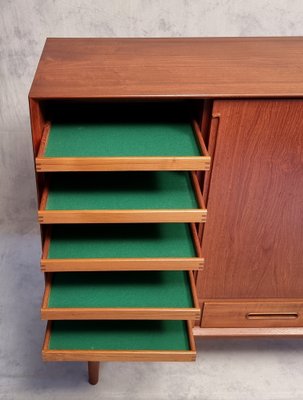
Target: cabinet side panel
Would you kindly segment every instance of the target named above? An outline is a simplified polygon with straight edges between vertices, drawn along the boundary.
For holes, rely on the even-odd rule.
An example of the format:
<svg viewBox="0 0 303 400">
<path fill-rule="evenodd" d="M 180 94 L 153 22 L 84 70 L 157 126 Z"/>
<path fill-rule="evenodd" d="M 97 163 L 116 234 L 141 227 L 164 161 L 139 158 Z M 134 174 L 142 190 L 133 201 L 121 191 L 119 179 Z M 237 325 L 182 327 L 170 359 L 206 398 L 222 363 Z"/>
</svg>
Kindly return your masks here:
<svg viewBox="0 0 303 400">
<path fill-rule="evenodd" d="M 44 119 L 42 114 L 41 107 L 38 101 L 30 98 L 29 101 L 30 113 L 31 127 L 32 135 L 33 147 L 34 155 L 36 158 L 39 148 L 43 131 L 44 123 Z"/>
<path fill-rule="evenodd" d="M 246 298 L 288 298 L 301 297 L 303 289 L 303 106 L 303 100 L 228 100 L 215 102 L 213 112 L 220 120 L 207 206 L 208 210 L 208 218 L 203 237 L 203 254 L 205 258 L 205 270 L 199 273 L 197 284 L 199 299 Z"/>
<path fill-rule="evenodd" d="M 33 150 L 33 154 L 35 173 L 37 193 L 38 207 L 39 207 L 40 202 L 44 186 L 44 174 L 36 172 L 35 164 L 35 160 L 38 153 L 41 141 L 44 126 L 45 122 L 43 116 L 41 108 L 41 104 L 36 100 L 29 98 L 29 103 L 30 117 L 32 138 Z M 44 228 L 40 226 L 40 229 L 42 240 L 44 236 Z"/>
</svg>

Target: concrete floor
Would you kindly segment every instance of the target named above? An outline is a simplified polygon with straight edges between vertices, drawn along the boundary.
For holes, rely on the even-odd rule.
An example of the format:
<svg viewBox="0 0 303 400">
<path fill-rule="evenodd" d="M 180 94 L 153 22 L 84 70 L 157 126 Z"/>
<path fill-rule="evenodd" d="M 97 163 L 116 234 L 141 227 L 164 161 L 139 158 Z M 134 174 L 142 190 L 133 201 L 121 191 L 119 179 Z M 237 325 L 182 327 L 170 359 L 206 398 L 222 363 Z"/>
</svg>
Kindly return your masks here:
<svg viewBox="0 0 303 400">
<path fill-rule="evenodd" d="M 69 399 L 105 399 L 158 399 L 241 400 L 303 400 L 303 340 L 197 340 L 198 358 L 196 363 L 106 363 L 101 365 L 101 380 L 97 386 L 90 386 L 87 382 L 86 363 L 42 363 L 40 354 L 44 333 L 44 323 L 40 321 L 39 311 L 43 290 L 43 277 L 39 269 L 40 245 L 37 227 L 27 228 L 32 225 L 33 215 L 28 215 L 30 224 L 23 220 L 17 227 L 1 225 L 0 246 L 0 400 Z"/>
</svg>

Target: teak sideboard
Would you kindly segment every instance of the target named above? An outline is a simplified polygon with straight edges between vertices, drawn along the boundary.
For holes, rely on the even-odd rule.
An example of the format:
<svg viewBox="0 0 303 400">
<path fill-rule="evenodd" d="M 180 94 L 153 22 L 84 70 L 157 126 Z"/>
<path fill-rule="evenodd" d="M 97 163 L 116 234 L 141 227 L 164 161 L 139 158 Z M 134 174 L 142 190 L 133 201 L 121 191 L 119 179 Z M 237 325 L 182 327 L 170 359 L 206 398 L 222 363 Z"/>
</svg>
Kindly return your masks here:
<svg viewBox="0 0 303 400">
<path fill-rule="evenodd" d="M 90 383 L 98 382 L 99 361 L 193 361 L 196 355 L 194 337 L 302 336 L 303 330 L 303 38 L 279 38 L 66 39 L 62 38 L 47 39 L 29 95 L 30 114 L 35 162 L 42 244 L 41 268 L 45 275 L 45 290 L 41 310 L 41 318 L 48 321 L 42 353 L 45 361 L 88 361 Z"/>
</svg>

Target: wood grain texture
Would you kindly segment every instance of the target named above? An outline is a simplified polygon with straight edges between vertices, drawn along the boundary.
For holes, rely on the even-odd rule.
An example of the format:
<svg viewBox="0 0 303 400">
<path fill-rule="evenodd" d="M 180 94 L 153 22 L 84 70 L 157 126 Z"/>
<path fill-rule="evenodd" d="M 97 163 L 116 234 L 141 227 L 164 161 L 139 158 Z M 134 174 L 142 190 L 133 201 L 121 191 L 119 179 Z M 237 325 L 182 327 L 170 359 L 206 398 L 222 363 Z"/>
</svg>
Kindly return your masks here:
<svg viewBox="0 0 303 400">
<path fill-rule="evenodd" d="M 200 308 L 195 308 L 190 309 L 182 308 L 130 308 L 126 307 L 116 308 L 47 308 L 41 308 L 41 319 L 44 320 L 186 320 L 199 320 L 200 316 Z"/>
<path fill-rule="evenodd" d="M 42 350 L 42 357 L 43 361 L 54 361 L 58 362 L 63 361 L 76 361 L 80 362 L 93 361 L 99 361 L 103 362 L 107 361 L 114 362 L 177 362 L 195 361 L 196 357 L 196 352 L 192 351 L 154 351 L 134 350 L 130 351 L 90 350 Z"/>
<path fill-rule="evenodd" d="M 196 337 L 211 338 L 209 339 L 218 338 L 257 338 L 279 338 L 277 339 L 286 338 L 303 338 L 303 328 L 290 327 L 282 328 L 209 328 L 193 327 L 193 335 Z"/>
<path fill-rule="evenodd" d="M 43 133 L 45 126 L 45 122 L 42 113 L 41 109 L 40 104 L 37 100 L 31 99 L 29 99 L 29 105 L 30 115 L 31 127 L 32 135 L 33 151 L 35 158 L 38 154 Z"/>
<path fill-rule="evenodd" d="M 210 166 L 210 157 L 204 156 L 199 157 L 104 157 L 100 158 L 94 157 L 77 158 L 73 157 L 63 157 L 59 158 L 55 157 L 36 157 L 36 166 L 37 172 L 49 172 L 72 171 L 76 172 L 87 171 L 159 171 L 157 170 L 174 171 L 209 170 Z"/>
<path fill-rule="evenodd" d="M 90 271 L 117 271 L 146 270 L 144 271 L 153 270 L 203 270 L 204 262 L 204 258 L 115 258 L 93 259 L 95 258 L 85 259 L 41 259 L 41 270 L 45 272 Z"/>
<path fill-rule="evenodd" d="M 40 210 L 38 212 L 38 220 L 40 224 L 44 224 L 87 223 L 129 223 L 178 222 L 205 222 L 206 220 L 207 211 L 205 210 L 195 209 L 197 210 L 105 210 L 86 210 L 80 211 L 72 210 L 68 211 Z"/>
<path fill-rule="evenodd" d="M 30 98 L 117 98 L 186 97 L 190 98 L 241 97 L 286 97 L 303 96 L 303 55 L 302 51 L 303 39 L 299 37 L 286 38 L 165 38 L 136 39 L 64 38 L 49 38 L 46 42 L 30 93 Z"/>
<path fill-rule="evenodd" d="M 215 301 L 205 302 L 203 310 L 202 323 L 201 327 L 214 328 L 254 328 L 267 327 L 271 328 L 276 327 L 303 327 L 303 300 L 296 300 L 280 299 L 280 301 L 270 301 L 258 299 L 258 301 Z"/>
<path fill-rule="evenodd" d="M 216 125 L 218 115 L 220 120 L 207 205 L 208 209 L 208 221 L 205 227 L 203 239 L 203 252 L 206 262 L 204 271 L 199 273 L 198 286 L 199 299 L 267 298 L 300 298 L 302 294 L 303 268 L 303 100 L 230 100 L 232 101 L 215 101 L 213 113 Z"/>
<path fill-rule="evenodd" d="M 44 320 L 108 320 L 166 320 L 182 320 L 186 319 L 191 320 L 198 320 L 200 316 L 200 308 L 130 308 L 126 307 L 114 308 L 86 308 L 82 307 L 68 308 L 50 308 L 46 307 L 41 309 L 41 319 Z"/>
</svg>

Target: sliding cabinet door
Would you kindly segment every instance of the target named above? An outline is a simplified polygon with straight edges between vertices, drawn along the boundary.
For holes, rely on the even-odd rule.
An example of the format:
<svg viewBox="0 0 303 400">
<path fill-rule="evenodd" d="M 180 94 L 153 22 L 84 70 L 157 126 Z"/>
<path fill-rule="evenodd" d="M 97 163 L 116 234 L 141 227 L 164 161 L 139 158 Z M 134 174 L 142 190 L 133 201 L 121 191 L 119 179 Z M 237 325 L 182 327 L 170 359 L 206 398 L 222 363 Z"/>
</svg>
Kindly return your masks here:
<svg viewBox="0 0 303 400">
<path fill-rule="evenodd" d="M 199 273 L 197 281 L 198 293 L 200 301 L 226 299 L 256 299 L 303 298 L 303 100 L 223 100 L 214 102 L 212 123 L 217 127 L 217 135 L 207 203 L 208 215 L 204 230 L 202 247 L 205 258 L 205 270 Z"/>
</svg>

